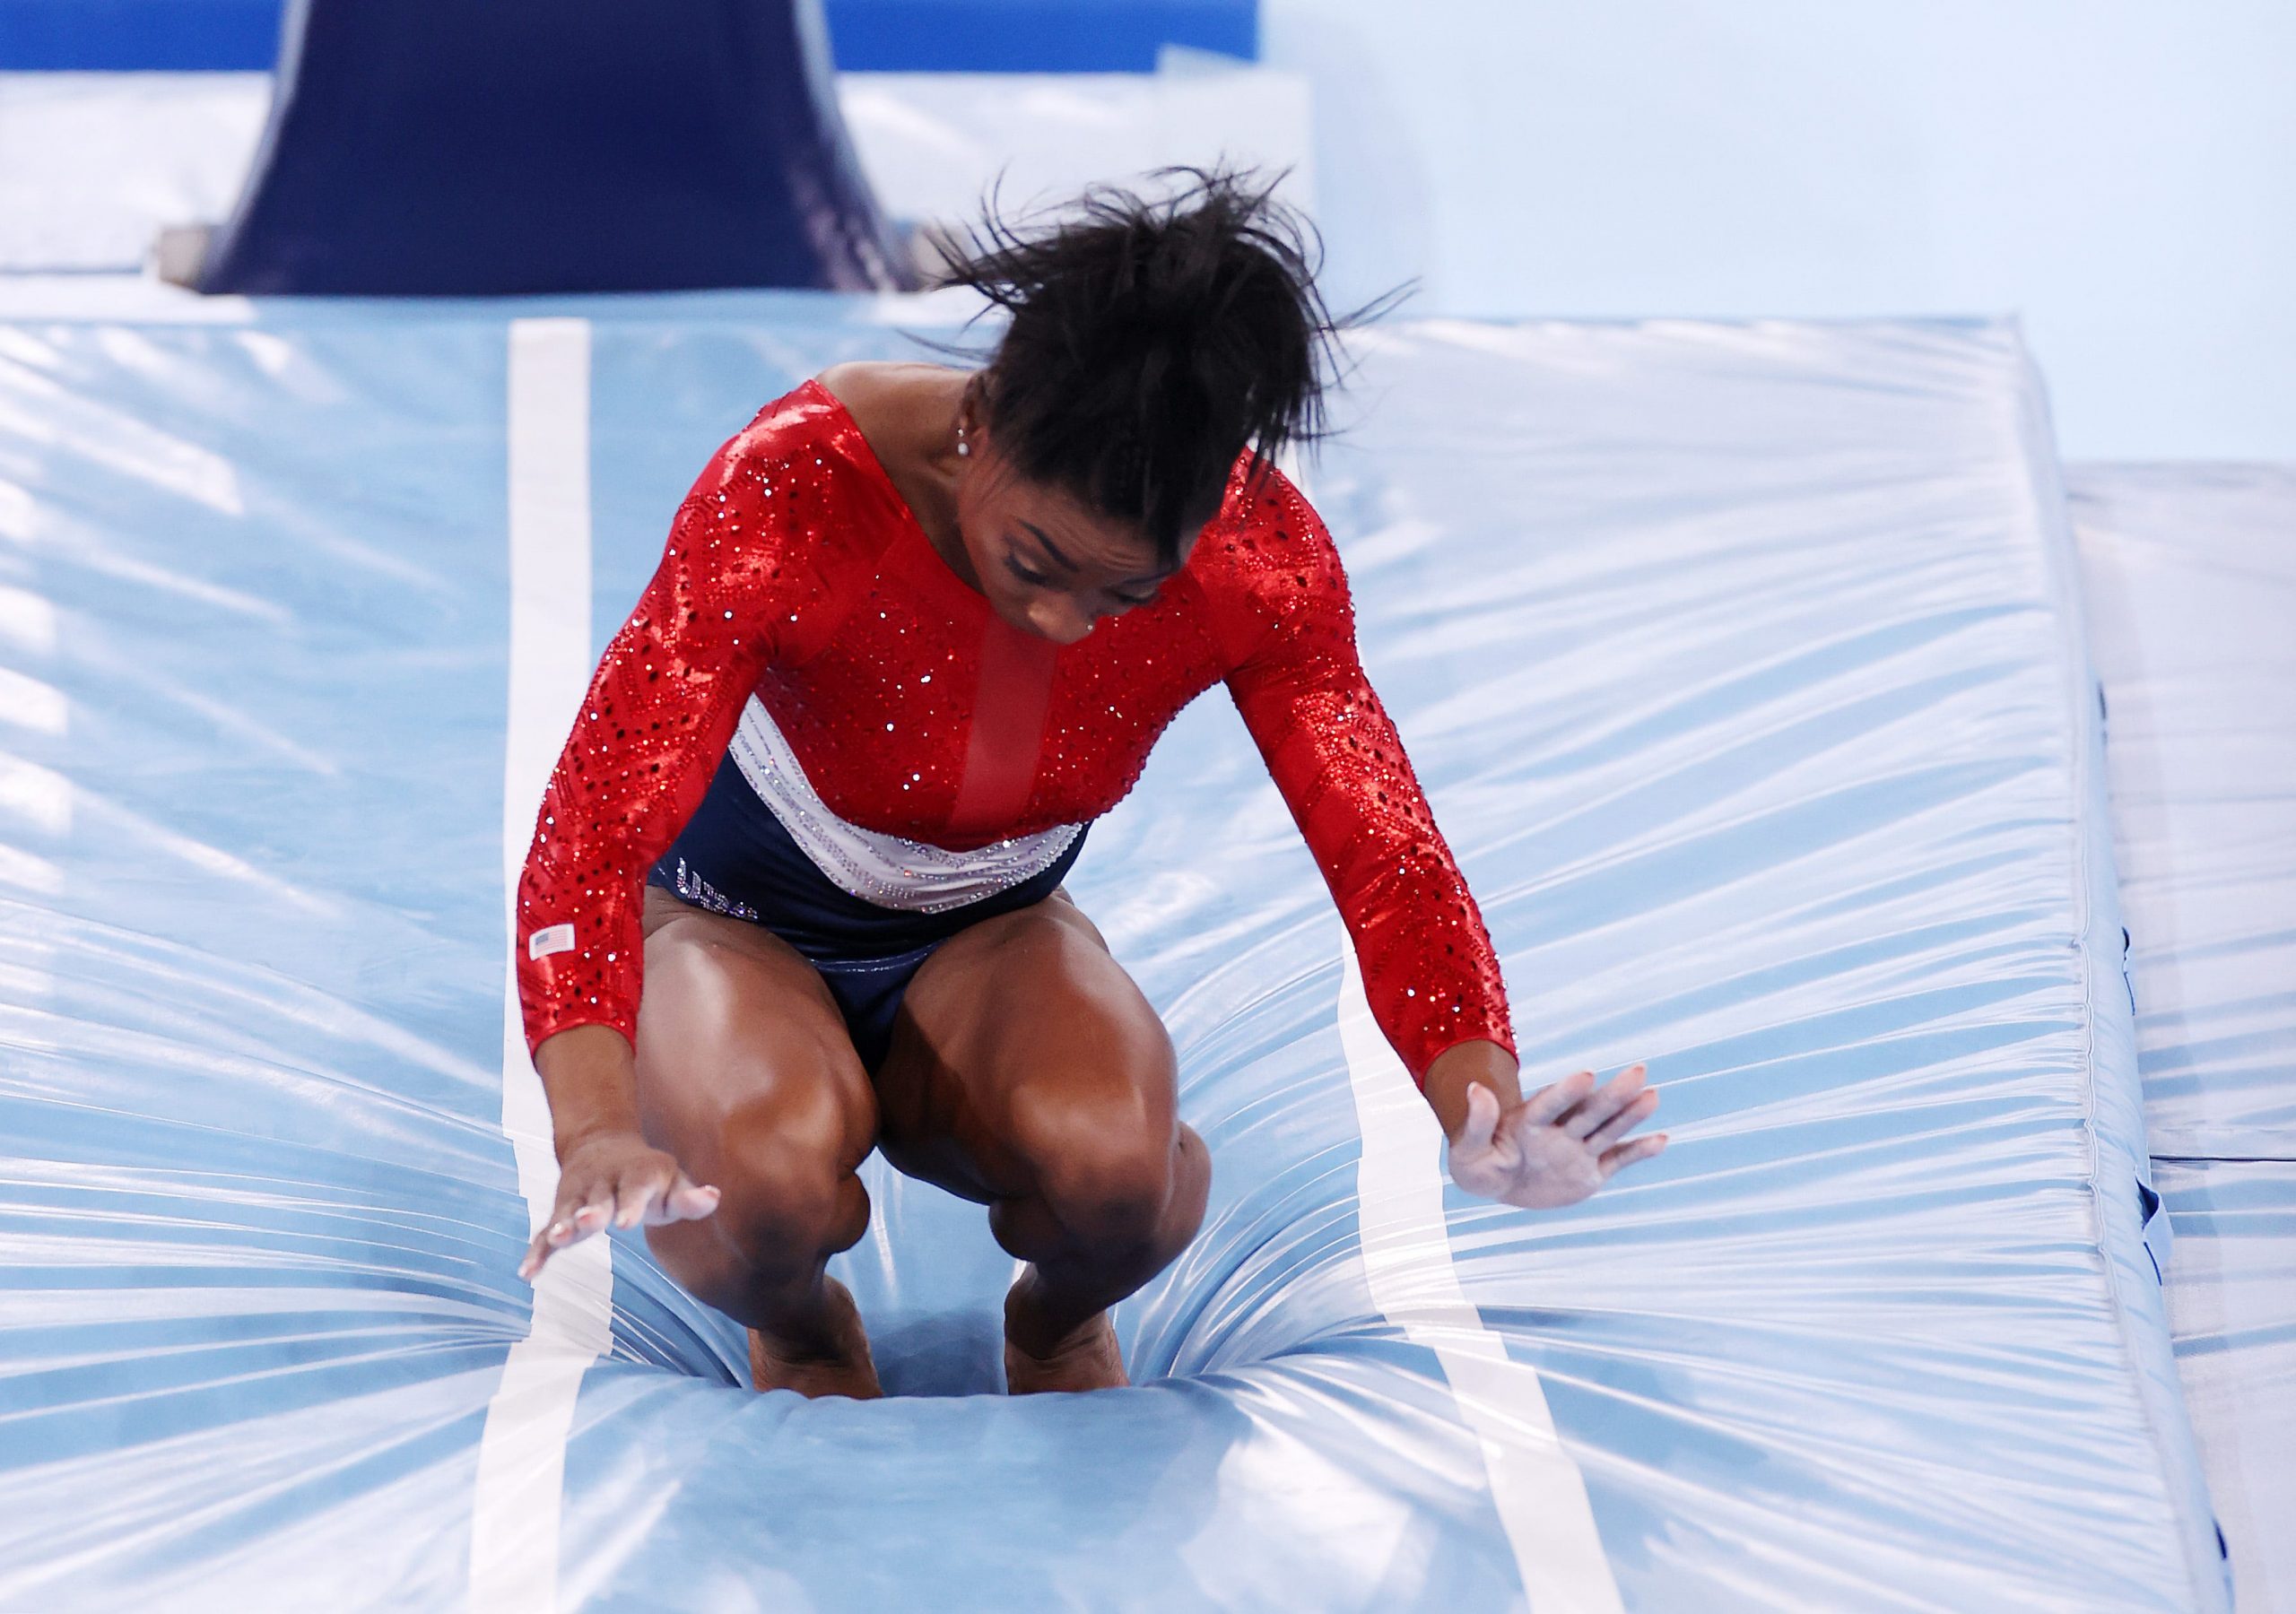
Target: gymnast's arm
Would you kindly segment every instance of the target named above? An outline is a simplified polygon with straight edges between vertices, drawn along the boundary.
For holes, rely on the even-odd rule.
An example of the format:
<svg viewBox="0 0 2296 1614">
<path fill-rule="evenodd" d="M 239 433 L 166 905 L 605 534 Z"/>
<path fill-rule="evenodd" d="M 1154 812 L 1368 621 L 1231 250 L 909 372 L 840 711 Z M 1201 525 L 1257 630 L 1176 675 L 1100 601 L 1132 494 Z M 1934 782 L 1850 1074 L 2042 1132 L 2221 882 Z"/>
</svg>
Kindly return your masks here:
<svg viewBox="0 0 2296 1614">
<path fill-rule="evenodd" d="M 1431 1103 L 1448 1141 L 1452 1176 L 1463 1188 L 1514 1204 L 1550 1208 L 1585 1199 L 1620 1168 L 1659 1152 L 1664 1136 L 1624 1139 L 1658 1104 L 1639 1064 L 1599 1086 L 1583 1071 L 1523 1099 L 1500 970 L 1478 909 L 1435 822 L 1394 727 L 1360 665 L 1346 577 L 1322 522 L 1291 484 L 1271 473 L 1257 525 L 1259 576 L 1252 591 L 1265 630 L 1227 680 L 1237 704 L 1326 879 L 1353 941 L 1372 1014 Z"/>
<path fill-rule="evenodd" d="M 647 1144 L 639 1131 L 633 1042 L 642 980 L 644 876 L 694 811 L 728 744 L 744 699 L 776 652 L 773 628 L 793 615 L 790 582 L 810 569 L 778 564 L 793 488 L 744 433 L 721 448 L 679 509 L 661 562 L 636 608 L 608 646 L 545 792 L 517 894 L 513 941 L 525 1027 L 550 1107 L 561 1177 L 555 1206 L 521 1262 L 521 1275 L 535 1276 L 553 1251 L 605 1228 L 696 1219 L 715 1210 L 718 1190 L 691 1183 L 671 1156 Z"/>
</svg>

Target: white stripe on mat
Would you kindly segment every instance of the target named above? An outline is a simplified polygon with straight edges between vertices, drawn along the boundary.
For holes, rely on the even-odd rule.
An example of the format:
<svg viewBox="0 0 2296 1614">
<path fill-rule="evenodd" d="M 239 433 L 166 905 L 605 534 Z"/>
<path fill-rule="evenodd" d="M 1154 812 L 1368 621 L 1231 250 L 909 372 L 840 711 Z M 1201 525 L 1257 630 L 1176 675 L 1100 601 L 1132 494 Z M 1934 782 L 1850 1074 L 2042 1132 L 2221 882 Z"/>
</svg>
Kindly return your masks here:
<svg viewBox="0 0 2296 1614">
<path fill-rule="evenodd" d="M 569 317 L 513 320 L 509 334 L 509 689 L 502 846 L 506 922 L 546 782 L 583 698 L 590 673 L 591 551 L 588 430 L 589 322 Z M 538 1278 L 528 1335 L 511 1348 L 482 1433 L 474 1506 L 469 1605 L 483 1614 L 555 1610 L 565 1450 L 583 1373 L 610 1345 L 612 1284 L 609 1242 L 601 1235 L 554 1254 Z M 525 1044 L 509 944 L 515 923 L 506 924 L 502 1120 L 529 1210 L 529 1233 L 543 1226 L 553 1204 L 558 1176 L 545 1098 Z"/>
<path fill-rule="evenodd" d="M 1600 1541 L 1582 1475 L 1557 1436 L 1535 1368 L 1514 1362 L 1465 1295 L 1453 1263 L 1443 1208 L 1440 1127 L 1371 1015 L 1353 946 L 1342 932 L 1343 973 L 1336 1013 L 1361 1136 L 1359 1193 L 1363 1260 L 1373 1304 L 1408 1340 L 1434 1352 L 1480 1447 L 1494 1506 L 1509 1539 L 1528 1601 L 1535 1614 L 1622 1614 L 1621 1596 Z"/>
</svg>

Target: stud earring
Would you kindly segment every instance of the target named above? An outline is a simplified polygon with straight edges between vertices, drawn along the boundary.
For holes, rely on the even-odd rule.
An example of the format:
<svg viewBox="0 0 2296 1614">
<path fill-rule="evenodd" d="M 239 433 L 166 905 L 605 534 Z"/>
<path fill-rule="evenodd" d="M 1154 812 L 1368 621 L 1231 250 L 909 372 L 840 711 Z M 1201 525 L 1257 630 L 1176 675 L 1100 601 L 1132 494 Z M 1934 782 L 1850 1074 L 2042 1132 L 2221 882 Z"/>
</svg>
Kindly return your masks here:
<svg viewBox="0 0 2296 1614">
<path fill-rule="evenodd" d="M 969 457 L 969 445 L 966 439 L 966 430 L 961 419 L 958 423 L 958 442 L 956 451 L 959 457 Z"/>
</svg>

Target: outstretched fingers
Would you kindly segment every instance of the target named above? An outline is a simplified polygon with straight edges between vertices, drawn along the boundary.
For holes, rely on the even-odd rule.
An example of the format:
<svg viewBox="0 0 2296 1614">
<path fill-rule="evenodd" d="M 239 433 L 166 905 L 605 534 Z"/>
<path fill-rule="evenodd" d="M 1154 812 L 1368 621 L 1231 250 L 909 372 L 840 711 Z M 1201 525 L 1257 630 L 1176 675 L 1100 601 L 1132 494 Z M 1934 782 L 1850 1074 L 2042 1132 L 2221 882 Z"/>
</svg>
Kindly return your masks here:
<svg viewBox="0 0 2296 1614">
<path fill-rule="evenodd" d="M 1651 1116 L 1660 1106 L 1660 1097 L 1657 1090 L 1645 1088 L 1608 1119 L 1586 1135 L 1585 1143 L 1589 1150 L 1603 1150 Z"/>
<path fill-rule="evenodd" d="M 1598 1165 L 1603 1179 L 1606 1181 L 1623 1168 L 1662 1153 L 1668 1141 L 1666 1133 L 1656 1133 L 1630 1141 L 1609 1149 L 1599 1157 Z"/>
<path fill-rule="evenodd" d="M 1557 1119 L 1556 1124 L 1570 1135 L 1587 1141 L 1639 1098 L 1646 1090 L 1647 1066 L 1637 1063 L 1586 1095 L 1581 1101 Z"/>
<path fill-rule="evenodd" d="M 585 1187 L 578 1184 L 569 1189 L 566 1197 L 578 1202 L 570 1213 L 562 1209 L 558 1219 L 569 1228 L 569 1233 L 557 1241 L 563 1244 L 577 1242 L 604 1225 L 612 1216 L 613 1198 L 610 1182 L 598 1182 Z"/>
<path fill-rule="evenodd" d="M 716 1211 L 721 1195 L 715 1186 L 696 1184 L 665 1155 L 639 1148 L 641 1158 L 619 1164 L 594 1162 L 564 1177 L 550 1220 L 532 1238 L 518 1268 L 520 1277 L 532 1280 L 554 1252 L 613 1225 L 625 1228 L 705 1218 Z"/>
<path fill-rule="evenodd" d="M 1536 1091 L 1525 1102 L 1520 1112 L 1525 1123 L 1539 1125 L 1552 1124 L 1568 1111 L 1586 1098 L 1594 1089 L 1596 1078 L 1593 1071 L 1581 1071 Z"/>
<path fill-rule="evenodd" d="M 520 1277 L 530 1280 L 536 1276 L 552 1254 L 585 1236 L 593 1228 L 583 1225 L 583 1217 L 588 1207 L 573 1184 L 562 1184 L 549 1220 L 535 1233 L 517 1270 Z"/>
<path fill-rule="evenodd" d="M 550 1228 L 546 1227 L 534 1236 L 517 1268 L 517 1274 L 522 1280 L 532 1280 L 536 1277 L 553 1246 L 550 1242 Z"/>
<path fill-rule="evenodd" d="M 715 1212 L 720 1199 L 720 1190 L 714 1185 L 697 1185 L 681 1172 L 657 1207 L 657 1213 L 650 1219 L 654 1225 L 682 1220 L 701 1219 Z"/>
<path fill-rule="evenodd" d="M 683 1171 L 663 1164 L 625 1173 L 617 1187 L 615 1225 L 625 1229 L 641 1225 L 655 1226 L 706 1217 L 715 1211 L 720 1193 L 715 1186 L 696 1185 Z"/>
<path fill-rule="evenodd" d="M 667 1171 L 663 1169 L 628 1168 L 616 1178 L 613 1194 L 613 1224 L 625 1229 L 638 1226 L 646 1217 L 650 1205 L 666 1188 Z"/>
</svg>

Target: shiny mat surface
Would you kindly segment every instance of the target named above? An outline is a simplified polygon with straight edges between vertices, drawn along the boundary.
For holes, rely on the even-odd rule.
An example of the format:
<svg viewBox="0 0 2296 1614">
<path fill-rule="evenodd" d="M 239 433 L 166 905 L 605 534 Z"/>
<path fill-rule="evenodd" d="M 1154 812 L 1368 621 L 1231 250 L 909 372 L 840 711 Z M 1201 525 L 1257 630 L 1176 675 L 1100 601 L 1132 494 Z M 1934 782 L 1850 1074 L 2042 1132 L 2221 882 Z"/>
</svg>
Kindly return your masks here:
<svg viewBox="0 0 2296 1614">
<path fill-rule="evenodd" d="M 2108 763 L 2149 1124 L 2156 1156 L 2296 1159 L 2296 467 L 2229 465 L 2082 465 L 2068 478 L 2096 665 L 2109 699 Z"/>
<path fill-rule="evenodd" d="M 2068 478 L 2096 664 L 2109 700 L 2108 764 L 2149 1132 L 2177 1245 L 2167 1272 L 2170 1316 L 2197 1437 L 2229 1542 L 2240 1609 L 2296 1610 L 2296 469 L 2263 465 L 2097 465 L 2072 467 Z"/>
<path fill-rule="evenodd" d="M 480 1458 L 533 1303 L 511 1272 L 529 1215 L 501 1127 L 511 330 L 500 307 L 254 306 L 205 325 L 17 317 L 0 328 L 0 1606 L 461 1607 L 474 1544 L 557 1525 L 527 1606 L 744 1608 L 2215 1608 L 2222 1584 L 2142 1225 L 2142 1129 L 2089 675 L 2039 389 L 2012 331 L 1987 325 L 1402 325 L 1364 339 L 1348 432 L 1307 474 L 1353 575 L 1366 655 L 1502 947 L 1531 1075 L 1649 1059 L 1674 1149 L 1582 1208 L 1539 1215 L 1481 1205 L 1439 1184 L 1437 1139 L 1352 1008 L 1336 916 L 1232 712 L 1215 693 L 1175 725 L 1134 798 L 1098 829 L 1073 887 L 1168 1018 L 1216 1180 L 1200 1241 L 1119 1316 L 1139 1389 L 1019 1402 L 994 1395 L 995 1302 L 1011 1270 L 974 1210 L 871 1168 L 877 1219 L 845 1263 L 898 1398 L 865 1406 L 748 1393 L 733 1330 L 616 1241 L 608 1357 L 568 1367 L 561 1467 L 505 1494 Z M 593 646 L 621 617 L 700 461 L 764 400 L 836 359 L 908 352 L 891 326 L 937 307 L 763 295 L 541 304 L 516 312 L 583 322 Z"/>
<path fill-rule="evenodd" d="M 2161 1160 L 2156 1163 L 2157 1182 L 2176 1228 L 2176 1253 L 2168 1271 L 2168 1297 L 2178 1359 L 2205 1469 L 2229 1545 L 2237 1607 L 2251 1614 L 2296 1610 L 2296 1554 L 2286 1523 L 2296 1516 L 2296 1160 L 2258 1158 Z"/>
</svg>

